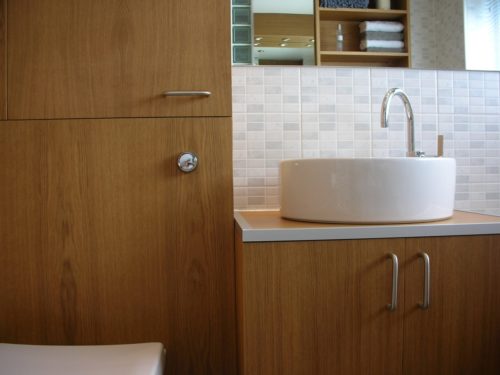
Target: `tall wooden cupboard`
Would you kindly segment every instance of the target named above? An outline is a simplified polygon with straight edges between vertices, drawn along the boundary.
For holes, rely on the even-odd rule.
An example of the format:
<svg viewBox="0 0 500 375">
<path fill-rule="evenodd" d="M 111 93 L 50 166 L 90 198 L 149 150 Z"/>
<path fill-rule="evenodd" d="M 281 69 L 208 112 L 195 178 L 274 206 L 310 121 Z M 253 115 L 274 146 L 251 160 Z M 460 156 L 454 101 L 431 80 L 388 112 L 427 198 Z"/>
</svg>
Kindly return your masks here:
<svg viewBox="0 0 500 375">
<path fill-rule="evenodd" d="M 234 374 L 236 370 L 233 246 L 229 2 L 214 0 L 189 0 L 180 2 L 167 0 L 0 0 L 0 126 L 0 342 L 35 344 L 113 344 L 160 340 L 167 347 L 167 374 Z M 189 151 L 198 154 L 198 168 L 186 174 L 177 167 L 179 153 Z"/>
</svg>

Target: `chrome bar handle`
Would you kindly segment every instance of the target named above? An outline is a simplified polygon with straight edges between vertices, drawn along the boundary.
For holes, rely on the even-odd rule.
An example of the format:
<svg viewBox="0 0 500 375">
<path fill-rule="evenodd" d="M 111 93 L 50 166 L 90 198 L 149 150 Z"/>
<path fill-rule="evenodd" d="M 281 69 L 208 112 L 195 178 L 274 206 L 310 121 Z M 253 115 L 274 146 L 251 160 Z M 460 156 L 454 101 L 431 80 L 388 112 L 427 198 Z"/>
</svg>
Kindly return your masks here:
<svg viewBox="0 0 500 375">
<path fill-rule="evenodd" d="M 418 255 L 419 257 L 423 258 L 424 262 L 424 284 L 423 299 L 423 303 L 419 303 L 419 307 L 424 310 L 428 309 L 430 305 L 430 258 L 428 254 L 424 252 L 420 252 Z"/>
<path fill-rule="evenodd" d="M 211 96 L 212 93 L 209 91 L 165 91 L 164 93 L 163 91 L 163 96 L 184 97 L 207 97 Z"/>
<path fill-rule="evenodd" d="M 392 292 L 391 303 L 387 305 L 387 308 L 391 311 L 395 311 L 397 307 L 398 284 L 398 278 L 399 270 L 398 257 L 394 253 L 390 253 L 387 257 L 392 259 L 393 266 L 392 273 Z"/>
</svg>

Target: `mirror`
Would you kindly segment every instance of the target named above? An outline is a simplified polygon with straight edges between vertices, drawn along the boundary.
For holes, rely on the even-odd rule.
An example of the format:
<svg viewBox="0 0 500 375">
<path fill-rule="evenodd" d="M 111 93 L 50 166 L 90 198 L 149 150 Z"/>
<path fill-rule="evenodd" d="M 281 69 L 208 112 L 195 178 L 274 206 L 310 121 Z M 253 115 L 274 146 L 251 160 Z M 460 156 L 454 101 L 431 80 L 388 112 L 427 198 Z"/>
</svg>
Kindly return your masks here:
<svg viewBox="0 0 500 375">
<path fill-rule="evenodd" d="M 411 67 L 425 69 L 476 70 L 500 70 L 500 2 L 495 0 L 410 0 L 412 62 Z"/>
<path fill-rule="evenodd" d="M 250 0 L 233 0 L 233 63 L 241 63 L 243 59 L 247 64 L 258 65 L 315 65 L 314 30 L 314 0 Z M 251 28 L 251 38 L 246 46 L 240 45 L 234 46 L 234 28 L 246 25 L 239 23 L 235 26 L 235 11 L 243 13 L 246 6 L 250 10 L 248 21 Z M 239 3 L 244 2 L 250 5 L 235 6 L 235 2 Z M 238 51 L 246 51 L 239 55 Z"/>
<path fill-rule="evenodd" d="M 496 0 L 464 0 L 464 21 L 466 68 L 476 70 L 500 70 L 500 1 Z"/>
<path fill-rule="evenodd" d="M 252 0 L 253 23 L 254 27 L 253 65 L 315 65 L 314 46 L 314 2 L 309 0 L 272 1 L 266 0 Z"/>
<path fill-rule="evenodd" d="M 410 12 L 411 67 L 419 69 L 464 70 L 500 70 L 500 1 L 492 0 L 408 0 Z M 315 65 L 314 0 L 232 0 L 233 20 L 233 64 L 270 65 Z M 374 7 L 375 0 L 370 0 L 370 7 Z"/>
</svg>

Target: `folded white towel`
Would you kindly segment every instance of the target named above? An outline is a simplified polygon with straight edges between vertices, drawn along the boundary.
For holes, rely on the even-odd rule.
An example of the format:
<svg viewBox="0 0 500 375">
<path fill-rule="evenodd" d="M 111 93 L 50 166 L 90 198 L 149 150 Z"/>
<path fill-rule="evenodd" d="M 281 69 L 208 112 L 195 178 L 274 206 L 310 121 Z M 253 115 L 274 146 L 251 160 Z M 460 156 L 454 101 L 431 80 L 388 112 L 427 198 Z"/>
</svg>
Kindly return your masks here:
<svg viewBox="0 0 500 375">
<path fill-rule="evenodd" d="M 362 39 L 360 44 L 360 48 L 361 50 L 365 50 L 368 48 L 389 48 L 400 49 L 404 48 L 404 42 L 400 41 L 380 40 L 370 40 Z"/>
<path fill-rule="evenodd" d="M 359 24 L 360 32 L 372 31 L 395 32 L 400 32 L 404 30 L 404 26 L 401 22 L 385 21 L 364 21 Z"/>
</svg>

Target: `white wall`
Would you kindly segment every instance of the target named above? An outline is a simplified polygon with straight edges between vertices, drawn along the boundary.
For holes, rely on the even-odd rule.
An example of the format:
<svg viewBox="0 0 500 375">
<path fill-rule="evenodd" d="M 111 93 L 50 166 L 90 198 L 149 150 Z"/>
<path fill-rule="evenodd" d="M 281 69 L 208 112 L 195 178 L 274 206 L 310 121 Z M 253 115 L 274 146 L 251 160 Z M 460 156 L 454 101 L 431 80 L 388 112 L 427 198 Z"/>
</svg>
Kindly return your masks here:
<svg viewBox="0 0 500 375">
<path fill-rule="evenodd" d="M 412 0 L 410 9 L 411 15 L 410 21 L 411 29 L 411 45 L 412 65 L 421 69 L 435 69 L 437 63 L 434 14 L 434 0 Z"/>
<path fill-rule="evenodd" d="M 465 51 L 464 28 L 464 13 L 463 0 L 435 0 L 435 12 L 436 16 L 435 20 L 436 48 L 437 63 L 436 68 L 459 70 L 465 69 Z"/>
<path fill-rule="evenodd" d="M 464 15 L 463 0 L 410 0 L 410 10 L 412 58 L 412 66 L 419 69 L 446 69 L 461 70 L 465 69 Z"/>
<path fill-rule="evenodd" d="M 314 14 L 314 0 L 252 0 L 252 11 L 255 13 L 277 13 L 300 14 Z"/>
</svg>

